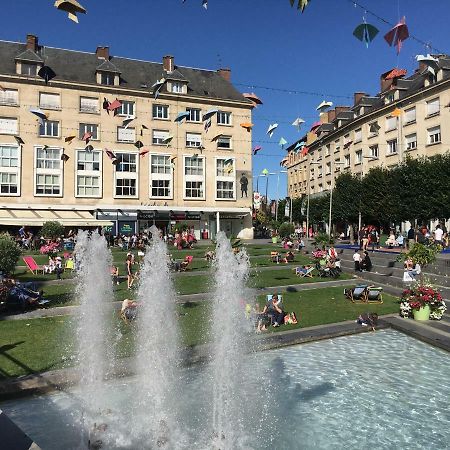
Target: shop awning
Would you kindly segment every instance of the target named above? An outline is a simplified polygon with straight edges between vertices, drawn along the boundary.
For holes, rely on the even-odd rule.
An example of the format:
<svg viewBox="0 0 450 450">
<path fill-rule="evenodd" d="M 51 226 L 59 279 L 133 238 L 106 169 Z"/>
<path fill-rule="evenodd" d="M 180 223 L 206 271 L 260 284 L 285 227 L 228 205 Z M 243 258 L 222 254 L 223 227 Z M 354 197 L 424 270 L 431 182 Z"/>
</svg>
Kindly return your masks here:
<svg viewBox="0 0 450 450">
<path fill-rule="evenodd" d="M 0 225 L 31 226 L 41 226 L 48 221 L 59 221 L 63 226 L 70 227 L 82 227 L 105 226 L 112 225 L 111 221 L 98 220 L 88 211 L 64 210 L 65 211 L 57 210 L 13 209 L 2 208 L 0 211 Z"/>
</svg>

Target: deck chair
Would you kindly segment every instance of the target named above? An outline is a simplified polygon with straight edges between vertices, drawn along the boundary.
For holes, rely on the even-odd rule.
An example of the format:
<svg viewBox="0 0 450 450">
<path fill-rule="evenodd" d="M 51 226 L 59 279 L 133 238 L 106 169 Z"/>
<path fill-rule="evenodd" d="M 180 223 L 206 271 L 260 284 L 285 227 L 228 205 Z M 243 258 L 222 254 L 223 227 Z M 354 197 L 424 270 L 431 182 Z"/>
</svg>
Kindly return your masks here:
<svg viewBox="0 0 450 450">
<path fill-rule="evenodd" d="M 280 256 L 279 252 L 275 251 L 272 251 L 270 255 L 270 261 L 272 262 L 279 263 L 280 261 Z"/>
<path fill-rule="evenodd" d="M 40 272 L 44 273 L 44 269 L 43 266 L 39 266 L 36 262 L 32 256 L 26 256 L 22 257 L 22 259 L 25 263 L 29 270 L 35 275 L 39 272 Z"/>
<path fill-rule="evenodd" d="M 314 267 L 310 267 L 306 269 L 307 268 L 301 267 L 296 267 L 295 270 L 295 274 L 301 278 L 305 277 L 310 278 L 314 277 L 313 276 L 312 273 L 314 269 Z"/>
<path fill-rule="evenodd" d="M 368 303 L 376 303 L 383 304 L 382 293 L 383 288 L 382 287 L 368 286 L 366 299 Z"/>
<path fill-rule="evenodd" d="M 349 299 L 354 303 L 365 303 L 367 302 L 367 298 L 368 286 L 366 285 L 358 285 L 353 288 L 348 289 L 344 289 L 344 293 L 345 297 Z"/>
<path fill-rule="evenodd" d="M 187 255 L 184 260 L 184 261 L 181 262 L 180 267 L 180 271 L 185 271 L 188 269 L 192 262 L 193 258 L 193 256 L 189 255 Z"/>
</svg>

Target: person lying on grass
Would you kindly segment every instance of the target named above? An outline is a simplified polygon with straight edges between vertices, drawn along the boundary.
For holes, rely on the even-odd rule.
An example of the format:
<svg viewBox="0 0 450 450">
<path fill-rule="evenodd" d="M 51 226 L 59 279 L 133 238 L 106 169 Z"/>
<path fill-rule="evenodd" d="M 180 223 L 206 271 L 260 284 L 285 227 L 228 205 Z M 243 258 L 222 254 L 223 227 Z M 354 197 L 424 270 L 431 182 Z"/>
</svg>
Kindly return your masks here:
<svg viewBox="0 0 450 450">
<path fill-rule="evenodd" d="M 43 291 L 38 291 L 34 282 L 21 283 L 11 278 L 7 278 L 2 281 L 2 286 L 6 291 L 6 304 L 9 305 L 17 304 L 23 312 L 31 306 L 39 306 L 39 304 L 42 300 Z"/>
</svg>

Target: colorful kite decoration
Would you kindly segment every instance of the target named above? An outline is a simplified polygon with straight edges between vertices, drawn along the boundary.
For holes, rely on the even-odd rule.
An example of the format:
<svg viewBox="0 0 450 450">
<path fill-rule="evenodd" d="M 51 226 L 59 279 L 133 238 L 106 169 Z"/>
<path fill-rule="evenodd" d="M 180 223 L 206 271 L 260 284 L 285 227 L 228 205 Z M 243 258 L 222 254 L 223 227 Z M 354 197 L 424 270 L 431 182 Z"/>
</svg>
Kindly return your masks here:
<svg viewBox="0 0 450 450">
<path fill-rule="evenodd" d="M 299 130 L 301 126 L 301 125 L 306 122 L 302 119 L 303 118 L 297 117 L 292 124 L 292 126 L 296 126 Z"/>
<path fill-rule="evenodd" d="M 403 113 L 404 111 L 403 110 L 399 108 L 395 108 L 391 114 L 392 117 L 400 117 Z"/>
<path fill-rule="evenodd" d="M 68 13 L 68 18 L 76 23 L 78 23 L 77 13 L 86 14 L 86 10 L 78 1 L 74 0 L 55 0 L 54 6 L 58 9 L 64 11 Z"/>
<path fill-rule="evenodd" d="M 15 139 L 18 145 L 20 145 L 20 146 L 25 144 L 25 143 L 21 137 L 19 136 L 14 136 Z"/>
<path fill-rule="evenodd" d="M 212 116 L 218 112 L 218 109 L 209 109 L 202 117 L 202 121 L 205 121 L 211 118 Z"/>
<path fill-rule="evenodd" d="M 254 125 L 254 124 L 247 122 L 245 122 L 240 124 L 241 127 L 247 130 L 247 132 L 250 132 L 252 128 Z"/>
<path fill-rule="evenodd" d="M 283 167 L 287 167 L 288 163 L 288 158 L 286 157 L 282 159 L 280 163 L 280 166 Z"/>
<path fill-rule="evenodd" d="M 297 0 L 297 2 L 298 1 L 297 9 L 300 9 L 302 13 L 303 13 L 305 9 L 308 5 L 310 1 L 311 0 Z M 293 7 L 296 1 L 296 0 L 292 0 L 290 0 L 291 7 Z"/>
<path fill-rule="evenodd" d="M 367 24 L 364 20 L 364 22 L 356 27 L 353 32 L 353 35 L 362 42 L 365 43 L 367 48 L 368 48 L 370 42 L 375 38 L 379 31 L 376 27 L 370 24 Z"/>
<path fill-rule="evenodd" d="M 284 149 L 284 145 L 288 144 L 287 143 L 287 142 L 282 136 L 279 141 L 279 145 L 280 145 L 282 149 Z"/>
<path fill-rule="evenodd" d="M 44 124 L 44 120 L 47 120 L 48 116 L 46 113 L 39 108 L 30 108 L 29 111 L 30 112 L 38 117 L 38 120 L 41 126 L 42 125 Z"/>
<path fill-rule="evenodd" d="M 301 155 L 303 157 L 307 155 L 309 151 L 309 147 L 305 146 L 304 146 L 302 150 Z"/>
<path fill-rule="evenodd" d="M 143 150 L 138 154 L 142 157 L 143 157 L 148 153 L 149 153 L 150 150 L 146 149 L 147 150 Z"/>
<path fill-rule="evenodd" d="M 272 124 L 270 124 L 268 128 L 267 133 L 269 136 L 271 138 L 274 132 L 278 126 L 278 124 L 276 123 Z"/>
<path fill-rule="evenodd" d="M 71 135 L 66 137 L 65 137 L 64 141 L 70 145 L 72 143 L 73 139 L 77 138 L 76 137 L 76 135 Z"/>
<path fill-rule="evenodd" d="M 106 149 L 104 150 L 106 154 L 111 161 L 113 165 L 117 165 L 119 162 L 116 156 L 113 152 L 108 149 L 104 148 Z"/>
<path fill-rule="evenodd" d="M 162 142 L 166 145 L 169 146 L 174 136 L 172 135 L 167 136 Z"/>
<path fill-rule="evenodd" d="M 211 142 L 215 142 L 216 141 L 221 137 L 224 135 L 221 134 L 219 134 L 217 135 L 211 139 Z"/>
<path fill-rule="evenodd" d="M 61 155 L 61 159 L 65 164 L 70 158 L 67 154 L 63 153 Z"/>
<path fill-rule="evenodd" d="M 208 0 L 202 0 L 202 5 L 205 9 L 206 11 L 208 7 Z"/>
<path fill-rule="evenodd" d="M 255 107 L 258 105 L 262 105 L 263 103 L 261 99 L 254 93 L 243 93 L 242 95 L 253 103 Z"/>
<path fill-rule="evenodd" d="M 212 123 L 211 118 L 210 118 L 206 120 L 204 124 L 204 129 L 207 134 L 209 129 L 210 128 Z"/>
<path fill-rule="evenodd" d="M 90 132 L 85 132 L 83 136 L 82 135 L 82 140 L 84 140 L 86 144 L 87 145 L 91 139 L 92 137 L 92 133 Z"/>
<path fill-rule="evenodd" d="M 378 133 L 378 132 L 381 128 L 379 124 L 376 122 L 375 122 L 371 124 L 370 123 L 369 130 L 372 133 Z"/>
<path fill-rule="evenodd" d="M 116 98 L 113 102 L 108 105 L 108 111 L 114 111 L 114 114 L 116 114 L 117 109 L 121 107 L 121 102 Z"/>
<path fill-rule="evenodd" d="M 148 127 L 145 125 L 141 125 L 141 128 L 140 133 L 141 137 L 143 136 L 143 132 L 144 130 L 148 130 Z"/>
<path fill-rule="evenodd" d="M 91 145 L 88 145 L 85 147 L 85 151 L 89 152 L 90 154 L 94 149 L 95 148 Z"/>
<path fill-rule="evenodd" d="M 109 116 L 109 108 L 110 104 L 109 100 L 107 100 L 104 96 L 104 99 L 102 105 L 102 109 L 104 109 L 108 114 Z"/>
<path fill-rule="evenodd" d="M 268 176 L 269 172 L 267 168 L 266 168 L 262 170 L 261 175 L 266 176 Z"/>
<path fill-rule="evenodd" d="M 133 116 L 128 116 L 123 120 L 122 125 L 125 129 L 128 128 L 129 124 L 134 120 L 135 120 L 135 117 Z"/>
<path fill-rule="evenodd" d="M 387 80 L 392 79 L 399 78 L 404 76 L 407 74 L 407 70 L 405 69 L 393 68 L 390 72 L 386 74 L 384 78 Z"/>
<path fill-rule="evenodd" d="M 253 149 L 253 155 L 257 155 L 257 154 L 261 149 L 262 151 L 262 146 L 255 146 Z"/>
<path fill-rule="evenodd" d="M 324 111 L 334 105 L 333 104 L 331 101 L 322 101 L 318 106 L 316 109 L 317 111 L 324 112 Z"/>
<path fill-rule="evenodd" d="M 46 85 L 47 85 L 49 81 L 56 77 L 56 73 L 48 66 L 43 66 L 38 72 L 38 76 L 44 79 Z"/>
<path fill-rule="evenodd" d="M 145 145 L 139 140 L 135 142 L 134 145 L 137 149 L 140 149 Z"/>
<path fill-rule="evenodd" d="M 174 120 L 174 122 L 179 122 L 181 123 L 185 118 L 186 120 L 190 117 L 190 113 L 188 111 L 184 111 L 179 113 Z"/>
<path fill-rule="evenodd" d="M 160 91 L 165 83 L 166 83 L 166 79 L 165 78 L 161 78 L 161 79 L 156 81 L 151 87 L 153 91 L 154 95 L 154 98 L 157 99 L 159 95 Z"/>
<path fill-rule="evenodd" d="M 409 37 L 409 33 L 405 17 L 403 17 L 400 22 L 391 29 L 384 37 L 389 46 L 396 46 L 397 50 L 397 54 L 399 54 L 402 47 L 403 42 Z"/>
</svg>

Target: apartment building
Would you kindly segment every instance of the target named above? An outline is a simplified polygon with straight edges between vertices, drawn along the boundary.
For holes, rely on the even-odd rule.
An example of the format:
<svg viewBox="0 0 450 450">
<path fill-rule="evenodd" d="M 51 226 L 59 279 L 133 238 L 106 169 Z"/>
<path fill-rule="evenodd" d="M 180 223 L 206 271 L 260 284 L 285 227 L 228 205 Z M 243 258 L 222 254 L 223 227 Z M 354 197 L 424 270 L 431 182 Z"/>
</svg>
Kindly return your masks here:
<svg viewBox="0 0 450 450">
<path fill-rule="evenodd" d="M 57 220 L 69 228 L 102 226 L 115 233 L 129 233 L 142 230 L 154 224 L 164 229 L 180 221 L 194 228 L 198 238 L 202 236 L 214 237 L 218 229 L 243 238 L 252 238 L 252 185 L 251 132 L 239 125 L 251 121 L 252 103 L 232 86 L 229 68 L 214 71 L 177 66 L 172 56 L 165 56 L 161 63 L 156 63 L 111 56 L 108 47 L 99 47 L 92 53 L 46 47 L 39 44 L 37 36 L 27 35 L 26 43 L 0 41 L 0 227 L 41 226 L 46 220 Z M 240 183 L 244 177 L 248 179 L 248 193 L 242 195 Z M 203 120 L 207 111 L 211 119 Z"/>
<path fill-rule="evenodd" d="M 320 115 L 320 122 L 303 137 L 288 148 L 288 196 L 296 198 L 309 194 L 314 195 L 331 190 L 338 175 L 344 170 L 362 176 L 372 168 L 377 166 L 394 167 L 408 156 L 414 158 L 448 152 L 450 148 L 450 57 L 446 55 L 436 55 L 421 63 L 415 73 L 406 78 L 406 70 L 393 69 L 380 76 L 380 93 L 375 96 L 360 92 L 354 94 L 354 106 L 341 106 Z"/>
</svg>

